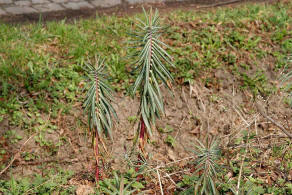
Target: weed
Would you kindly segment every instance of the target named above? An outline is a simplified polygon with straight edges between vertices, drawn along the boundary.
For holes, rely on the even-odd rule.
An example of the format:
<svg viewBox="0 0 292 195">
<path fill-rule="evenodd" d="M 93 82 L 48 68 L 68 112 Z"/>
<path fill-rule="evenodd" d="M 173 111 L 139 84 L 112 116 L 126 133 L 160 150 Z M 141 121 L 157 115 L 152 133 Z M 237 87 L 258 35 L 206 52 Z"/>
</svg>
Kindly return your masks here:
<svg viewBox="0 0 292 195">
<path fill-rule="evenodd" d="M 169 146 L 174 147 L 175 145 L 175 139 L 170 135 L 168 135 L 165 141 L 165 144 L 166 142 Z"/>
<path fill-rule="evenodd" d="M 96 182 L 100 181 L 99 180 L 99 173 L 100 175 L 99 166 L 99 149 L 98 145 L 101 134 L 104 133 L 112 139 L 112 127 L 113 125 L 112 120 L 113 115 L 117 120 L 116 112 L 111 104 L 112 97 L 112 91 L 110 87 L 105 80 L 107 76 L 104 72 L 105 65 L 104 64 L 104 60 L 99 59 L 95 58 L 95 65 L 89 61 L 88 63 L 85 63 L 86 67 L 87 75 L 89 79 L 89 89 L 87 93 L 86 98 L 84 102 L 84 108 L 88 115 L 88 123 L 92 138 L 92 142 L 94 146 L 95 155 L 96 161 L 96 172 L 95 176 L 96 178 Z"/>
<path fill-rule="evenodd" d="M 144 188 L 144 186 L 138 182 L 133 181 L 131 182 L 122 176 L 124 175 L 118 176 L 118 175 L 115 171 L 114 173 L 114 178 L 112 179 L 105 179 L 104 181 L 100 182 L 100 190 L 105 193 L 111 195 L 130 195 L 136 191 L 141 188 Z"/>
<path fill-rule="evenodd" d="M 170 126 L 167 125 L 163 128 L 159 127 L 158 130 L 159 132 L 164 133 L 170 133 L 174 131 L 174 128 Z"/>
<path fill-rule="evenodd" d="M 195 170 L 192 177 L 185 176 L 181 183 L 178 183 L 181 187 L 192 184 L 191 188 L 189 188 L 181 194 L 188 194 L 193 193 L 198 194 L 218 194 L 216 183 L 216 178 L 218 174 L 219 166 L 217 162 L 220 156 L 220 150 L 217 144 L 217 140 L 209 141 L 207 137 L 206 144 L 204 144 L 198 140 L 196 145 L 194 145 L 194 149 L 191 151 L 196 155 L 197 159 L 193 162 L 192 162 L 195 166 Z"/>
<path fill-rule="evenodd" d="M 35 194 L 50 194 L 54 193 L 61 194 L 67 194 L 74 193 L 75 189 L 75 186 L 65 186 L 65 185 L 72 176 L 73 174 L 74 173 L 62 170 L 58 170 L 58 172 L 52 171 L 47 175 L 49 176 L 44 176 L 36 174 L 33 180 L 32 180 L 28 178 L 16 179 L 12 176 L 10 180 L 0 180 L 0 192 L 1 192 L 8 195 Z"/>
<path fill-rule="evenodd" d="M 220 151 L 216 141 L 211 141 L 209 142 L 207 138 L 206 142 L 206 146 L 198 140 L 197 139 L 198 145 L 195 145 L 195 150 L 193 150 L 193 151 L 197 157 L 197 159 L 194 163 L 196 167 L 196 173 L 201 172 L 200 177 L 198 181 L 195 185 L 195 192 L 198 193 L 213 194 L 217 194 L 216 184 L 216 180 L 215 180 L 219 166 L 216 161 L 219 159 L 220 155 Z"/>
<path fill-rule="evenodd" d="M 254 96 L 258 95 L 259 94 L 263 97 L 267 97 L 272 91 L 274 89 L 269 88 L 267 85 L 267 81 L 268 81 L 265 75 L 262 71 L 257 71 L 255 75 L 251 77 L 246 74 L 247 73 L 241 73 L 241 76 L 243 80 L 243 86 L 241 87 L 245 88 L 248 87 L 252 92 Z"/>
<path fill-rule="evenodd" d="M 134 63 L 138 63 L 136 69 L 139 73 L 133 87 L 132 95 L 135 95 L 137 90 L 140 90 L 140 101 L 139 114 L 140 120 L 138 132 L 139 136 L 139 147 L 142 153 L 144 150 L 144 143 L 147 135 L 152 136 L 152 126 L 155 126 L 156 117 L 160 117 L 160 114 L 164 112 L 163 101 L 159 85 L 159 80 L 163 83 L 165 87 L 170 88 L 169 80 L 174 80 L 166 66 L 167 65 L 175 66 L 172 63 L 172 57 L 163 48 L 168 46 L 160 40 L 161 33 L 165 30 L 160 25 L 159 17 L 157 9 L 154 14 L 151 8 L 148 15 L 144 9 L 145 21 L 138 20 L 139 22 L 138 26 L 139 30 L 133 34 L 134 40 L 132 45 L 138 49 L 131 55 L 139 59 Z"/>
</svg>

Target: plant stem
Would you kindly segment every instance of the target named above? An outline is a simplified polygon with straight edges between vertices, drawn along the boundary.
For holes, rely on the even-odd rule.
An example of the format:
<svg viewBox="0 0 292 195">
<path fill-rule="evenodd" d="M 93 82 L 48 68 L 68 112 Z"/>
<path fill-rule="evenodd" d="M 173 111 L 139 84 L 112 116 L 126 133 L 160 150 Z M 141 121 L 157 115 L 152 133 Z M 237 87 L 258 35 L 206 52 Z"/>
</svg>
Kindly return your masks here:
<svg viewBox="0 0 292 195">
<path fill-rule="evenodd" d="M 140 124 L 139 139 L 139 147 L 140 151 L 139 151 L 140 153 L 138 155 L 138 161 L 137 165 L 138 165 L 135 170 L 136 170 L 137 173 L 139 170 L 139 166 L 142 165 L 142 158 L 141 154 L 142 154 L 144 150 L 144 146 L 145 132 L 145 125 L 142 115 L 140 119 Z M 142 177 L 142 175 L 138 175 L 137 178 L 137 180 L 140 180 Z"/>
<path fill-rule="evenodd" d="M 141 115 L 140 124 L 140 133 L 139 137 L 140 141 L 140 146 L 139 144 L 140 149 L 142 149 L 143 151 L 144 145 L 145 144 L 141 144 L 144 142 L 145 132 L 145 124 L 142 116 Z"/>
<path fill-rule="evenodd" d="M 100 178 L 99 177 L 100 170 L 99 169 L 99 155 L 98 140 L 99 142 L 98 138 L 99 140 L 98 136 L 98 132 L 96 130 L 95 143 L 95 147 L 94 151 L 95 149 L 94 153 L 95 151 L 96 165 L 95 176 L 97 184 L 98 184 Z"/>
<path fill-rule="evenodd" d="M 96 137 L 95 144 L 95 153 L 96 163 L 96 167 L 95 176 L 97 184 L 98 184 L 100 178 L 99 177 L 100 172 L 99 167 L 99 152 L 98 143 L 99 139 L 98 130 L 96 127 L 96 132 L 95 139 Z M 96 87 L 96 91 L 95 96 L 96 94 L 96 101 L 98 105 L 99 103 L 99 94 L 100 90 L 99 85 L 99 79 L 97 73 L 95 75 Z M 97 116 L 99 116 L 99 111 L 97 107 L 96 110 Z"/>
</svg>

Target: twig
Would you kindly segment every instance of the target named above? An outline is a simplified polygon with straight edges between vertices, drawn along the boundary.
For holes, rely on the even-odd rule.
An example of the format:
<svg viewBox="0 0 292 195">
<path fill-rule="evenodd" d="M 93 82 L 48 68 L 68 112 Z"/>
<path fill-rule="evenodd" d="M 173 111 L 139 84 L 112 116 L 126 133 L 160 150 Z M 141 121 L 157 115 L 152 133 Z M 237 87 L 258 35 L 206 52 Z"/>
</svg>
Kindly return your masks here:
<svg viewBox="0 0 292 195">
<path fill-rule="evenodd" d="M 272 134 L 274 133 L 268 135 L 260 138 L 263 139 L 269 139 L 273 137 L 282 138 L 286 138 L 286 136 L 278 134 Z"/>
<path fill-rule="evenodd" d="M 82 160 L 77 158 L 73 159 L 64 160 L 64 158 L 51 158 L 53 159 L 48 159 L 37 161 L 32 161 L 26 162 L 16 163 L 16 166 L 23 165 L 23 166 L 32 165 L 37 165 L 45 163 L 62 163 L 66 164 L 64 163 L 70 163 L 68 164 L 78 162 L 88 161 L 86 160 Z"/>
<path fill-rule="evenodd" d="M 173 164 L 186 160 L 192 159 L 195 157 L 191 156 L 189 157 L 188 157 L 175 161 L 168 163 L 167 164 L 158 166 L 152 169 L 147 170 L 142 174 L 153 171 L 157 169 L 163 168 L 171 164 Z"/>
<path fill-rule="evenodd" d="M 186 118 L 185 116 L 180 124 L 179 128 L 174 138 L 175 141 L 181 129 L 182 125 L 184 122 Z"/>
<path fill-rule="evenodd" d="M 246 142 L 246 146 L 244 155 L 241 162 L 239 174 L 238 179 L 236 191 L 236 193 L 234 194 L 239 195 L 240 188 L 240 184 L 243 168 L 244 161 L 246 157 L 247 153 L 247 149 L 249 145 L 249 140 L 250 130 L 250 126 L 249 125 L 248 131 L 247 139 Z M 247 121 L 244 117 L 245 116 L 242 116 L 240 112 L 233 106 L 233 108 L 236 112 L 246 124 L 247 125 L 248 125 L 250 124 Z M 255 118 L 256 120 L 257 115 Z M 251 126 L 252 123 L 250 123 Z"/>
<path fill-rule="evenodd" d="M 246 157 L 247 153 L 247 148 L 249 144 L 249 136 L 250 130 L 249 128 L 247 139 L 246 147 L 244 155 L 242 159 L 242 160 L 239 173 L 237 187 L 236 191 L 236 195 L 239 195 L 240 184 L 242 172 L 243 171 L 243 167 L 244 161 Z"/>
<path fill-rule="evenodd" d="M 192 169 L 187 169 L 185 170 L 179 171 L 169 174 L 167 175 L 169 176 L 163 176 L 163 178 L 170 176 L 175 175 L 179 173 L 190 172 L 191 170 Z"/>
<path fill-rule="evenodd" d="M 156 169 L 156 171 L 158 178 L 160 187 L 161 195 L 164 195 L 161 181 L 160 175 L 158 169 Z"/>
<path fill-rule="evenodd" d="M 10 167 L 20 154 L 23 148 L 28 141 L 38 133 L 35 133 L 27 139 L 22 145 L 18 151 L 14 156 L 12 160 L 10 162 L 0 173 L 1 176 L 9 167 Z"/>
<path fill-rule="evenodd" d="M 265 117 L 265 118 L 271 122 L 279 128 L 281 128 L 279 129 L 283 131 L 282 132 L 286 134 L 291 140 L 292 138 L 292 134 L 291 134 L 280 124 L 266 114 L 261 106 L 261 104 L 260 106 L 257 102 L 256 105 L 256 106 L 260 114 Z"/>
<path fill-rule="evenodd" d="M 162 177 L 162 178 L 166 177 L 170 179 L 169 180 L 175 185 L 173 186 L 177 186 L 175 187 L 181 190 L 184 190 L 182 188 L 178 186 L 168 173 L 165 171 L 161 170 L 161 172 L 162 172 L 167 176 Z"/>
<path fill-rule="evenodd" d="M 99 137 L 101 144 L 102 142 L 102 145 L 107 155 L 109 155 L 109 154 L 107 150 L 106 146 L 101 136 Z"/>
<path fill-rule="evenodd" d="M 263 149 L 270 148 L 271 146 L 271 144 L 270 143 L 266 144 L 260 144 L 254 145 L 256 144 L 251 145 L 251 144 L 257 142 L 255 141 L 251 141 L 249 144 L 250 147 L 258 147 Z M 287 141 L 284 141 L 280 142 L 275 142 L 274 141 L 273 146 L 281 146 L 279 145 L 283 146 L 283 144 L 287 144 Z M 244 144 L 236 146 L 231 146 L 231 149 L 235 149 L 242 148 L 246 147 L 247 144 Z"/>
<path fill-rule="evenodd" d="M 172 183 L 176 186 L 176 184 L 170 176 L 166 171 L 161 170 L 166 176 L 167 177 L 169 178 Z"/>
<path fill-rule="evenodd" d="M 188 102 L 186 98 L 185 91 L 184 93 L 184 89 L 182 86 L 182 96 L 183 100 L 186 104 L 187 108 L 190 114 L 191 113 L 192 113 L 190 108 L 188 104 Z"/>
<path fill-rule="evenodd" d="M 249 124 L 247 121 L 242 115 L 239 110 L 237 110 L 234 106 L 232 107 L 240 117 L 244 122 L 246 125 L 250 126 L 253 122 L 253 121 Z"/>
</svg>

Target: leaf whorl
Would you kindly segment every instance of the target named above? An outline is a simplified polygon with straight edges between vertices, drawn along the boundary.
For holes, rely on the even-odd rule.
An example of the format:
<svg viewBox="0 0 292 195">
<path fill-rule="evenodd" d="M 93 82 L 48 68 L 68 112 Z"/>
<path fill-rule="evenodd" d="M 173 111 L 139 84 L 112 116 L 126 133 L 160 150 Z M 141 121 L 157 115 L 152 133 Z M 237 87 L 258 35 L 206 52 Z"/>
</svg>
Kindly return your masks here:
<svg viewBox="0 0 292 195">
<path fill-rule="evenodd" d="M 157 117 L 160 117 L 160 114 L 165 112 L 164 111 L 163 101 L 159 85 L 159 82 L 161 82 L 169 89 L 168 81 L 173 79 L 166 65 L 175 66 L 171 63 L 172 59 L 171 56 L 167 53 L 163 47 L 169 47 L 165 44 L 159 40 L 161 33 L 160 31 L 163 29 L 159 24 L 159 16 L 157 10 L 155 12 L 153 17 L 152 8 L 148 15 L 144 9 L 145 16 L 145 20 L 144 22 L 138 19 L 139 23 L 137 26 L 139 30 L 131 33 L 134 40 L 130 43 L 134 44 L 135 51 L 132 55 L 138 58 L 136 63 L 137 67 L 134 69 L 139 72 L 138 76 L 133 86 L 132 94 L 135 94 L 138 89 L 140 91 L 140 100 L 141 98 L 139 112 L 145 123 L 148 134 L 152 135 L 151 126 L 155 125 L 155 121 Z"/>
<path fill-rule="evenodd" d="M 85 70 L 90 81 L 89 83 L 89 87 L 83 106 L 88 115 L 89 127 L 94 139 L 96 133 L 95 130 L 99 134 L 104 133 L 112 138 L 112 129 L 113 117 L 117 120 L 117 115 L 111 103 L 113 96 L 111 95 L 112 91 L 111 87 L 107 83 L 105 79 L 106 75 L 104 72 L 104 66 L 103 61 L 97 60 L 96 59 L 96 63 L 95 67 L 89 60 L 86 64 L 85 62 L 86 68 Z"/>
</svg>

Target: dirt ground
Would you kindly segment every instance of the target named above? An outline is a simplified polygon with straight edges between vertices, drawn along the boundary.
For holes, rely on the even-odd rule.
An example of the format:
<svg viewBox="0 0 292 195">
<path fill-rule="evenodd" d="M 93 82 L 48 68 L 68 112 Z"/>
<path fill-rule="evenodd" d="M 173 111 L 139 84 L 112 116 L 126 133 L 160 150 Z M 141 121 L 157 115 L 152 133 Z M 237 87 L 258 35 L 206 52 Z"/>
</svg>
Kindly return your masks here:
<svg viewBox="0 0 292 195">
<path fill-rule="evenodd" d="M 157 166 L 181 160 L 176 166 L 183 167 L 188 163 L 188 157 L 192 156 L 191 149 L 197 138 L 202 139 L 208 134 L 221 140 L 222 148 L 239 148 L 243 146 L 233 145 L 235 139 L 242 136 L 242 131 L 248 130 L 256 133 L 257 137 L 262 137 L 251 144 L 254 146 L 263 148 L 263 154 L 258 161 L 263 162 L 269 157 L 264 154 L 271 144 L 281 144 L 281 138 L 285 135 L 257 112 L 256 101 L 266 110 L 271 117 L 280 122 L 289 126 L 289 121 L 292 117 L 291 108 L 289 108 L 280 101 L 286 95 L 279 92 L 265 98 L 264 102 L 260 96 L 255 102 L 252 94 L 247 90 L 238 89 L 239 83 L 235 83 L 232 74 L 224 70 L 211 73 L 217 82 L 207 85 L 198 79 L 191 84 L 182 84 L 177 81 L 171 93 L 163 89 L 163 94 L 165 98 L 165 115 L 157 123 L 157 129 L 146 148 L 149 158 L 149 166 Z M 75 105 L 70 113 L 66 115 L 61 115 L 56 119 L 52 120 L 49 116 L 42 116 L 44 121 L 50 121 L 58 127 L 58 131 L 45 132 L 43 136 L 54 144 L 63 139 L 64 144 L 55 149 L 53 154 L 45 153 L 33 138 L 26 143 L 23 151 L 34 154 L 39 157 L 30 161 L 24 161 L 17 157 L 9 174 L 19 177 L 27 176 L 36 173 L 42 174 L 43 170 L 59 166 L 67 170 L 73 170 L 75 174 L 74 181 L 80 184 L 93 185 L 95 162 L 91 145 L 84 131 L 87 123 L 80 104 Z M 114 140 L 103 139 L 105 143 L 102 154 L 105 161 L 105 173 L 109 173 L 113 170 L 126 170 L 127 166 L 126 157 L 130 154 L 135 132 L 137 128 L 137 122 L 131 120 L 137 113 L 139 105 L 137 99 L 133 99 L 121 93 L 115 95 L 115 108 L 119 117 L 119 122 L 114 129 Z M 15 129 L 18 135 L 23 136 L 23 140 L 12 146 L 5 145 L 14 155 L 30 136 L 20 129 Z M 66 17 L 89 17 L 96 12 L 81 11 L 72 13 L 66 13 Z M 65 17 L 60 13 L 53 13 L 43 16 L 43 20 L 53 20 Z M 105 9 L 103 13 L 130 13 L 124 8 Z M 38 17 L 33 15 L 26 18 L 14 18 L 12 22 L 36 21 Z M 169 5 L 160 5 L 163 13 L 174 8 L 177 4 Z M 0 125 L 3 132 L 10 129 L 7 121 L 3 120 Z M 165 141 L 170 134 L 174 138 L 173 147 Z M 131 12 L 137 12 L 139 8 L 131 8 Z M 271 70 L 270 77 L 274 80 L 275 76 Z M 181 5 L 185 9 L 190 4 Z M 82 124 L 76 123 L 81 118 Z M 11 22 L 10 18 L 4 21 Z"/>
<path fill-rule="evenodd" d="M 223 149 L 227 147 L 232 148 L 235 139 L 242 136 L 242 131 L 249 129 L 260 137 L 274 137 L 264 142 L 261 138 L 261 141 L 253 144 L 261 147 L 266 147 L 270 145 L 270 140 L 274 143 L 278 142 L 284 135 L 265 119 L 256 112 L 257 108 L 251 94 L 247 91 L 240 92 L 235 89 L 231 75 L 220 70 L 213 75 L 221 81 L 217 86 L 205 86 L 198 81 L 191 85 L 179 86 L 174 88 L 172 94 L 164 89 L 165 101 L 165 110 L 166 116 L 157 122 L 157 127 L 161 131 L 156 131 L 146 149 L 149 156 L 149 165 L 154 167 L 158 165 L 164 165 L 171 162 L 190 157 L 192 155 L 191 148 L 197 138 L 201 139 L 205 137 L 207 133 L 221 140 Z M 42 174 L 43 170 L 55 167 L 60 166 L 66 170 L 73 170 L 80 183 L 94 180 L 93 171 L 95 166 L 95 162 L 91 145 L 85 134 L 84 129 L 76 124 L 77 119 L 83 116 L 81 105 L 79 104 L 74 107 L 69 115 L 61 116 L 52 122 L 58 127 L 59 131 L 47 132 L 42 136 L 56 144 L 61 139 L 67 139 L 64 145 L 59 146 L 54 154 L 49 155 L 43 152 L 39 146 L 39 144 L 32 139 L 26 143 L 24 151 L 34 154 L 40 158 L 29 161 L 25 161 L 18 159 L 14 162 L 11 172 L 15 177 L 21 177 L 30 175 L 34 173 Z M 125 158 L 130 152 L 133 143 L 134 133 L 137 127 L 129 118 L 136 115 L 138 108 L 138 102 L 119 93 L 115 98 L 115 106 L 119 119 L 119 123 L 115 127 L 113 144 L 111 141 L 104 139 L 107 152 L 103 151 L 103 157 L 105 161 L 105 167 L 122 171 L 127 168 L 127 162 Z M 268 109 L 269 114 L 278 121 L 284 121 L 292 117 L 290 108 L 285 107 L 279 100 L 281 96 L 281 91 L 279 94 L 271 96 L 266 102 L 257 100 L 263 107 Z M 25 138 L 11 148 L 12 153 L 15 153 L 20 146 L 30 137 L 18 128 L 17 133 Z M 169 134 L 175 139 L 173 147 L 164 141 Z M 182 167 L 186 165 L 188 161 L 180 161 L 178 166 Z M 44 116 L 44 120 L 50 120 L 49 116 Z M 265 162 L 265 156 L 263 155 L 261 161 Z M 86 124 L 86 119 L 83 118 L 84 123 Z M 112 170 L 106 170 L 109 174 Z M 173 131 L 168 133 L 162 131 Z M 0 126 L 5 127 L 3 123 Z"/>
</svg>

